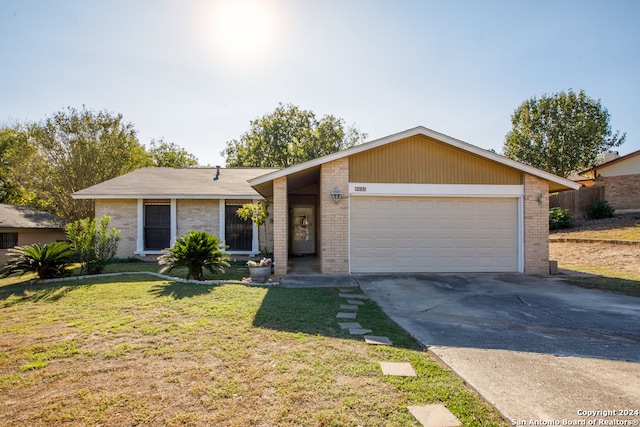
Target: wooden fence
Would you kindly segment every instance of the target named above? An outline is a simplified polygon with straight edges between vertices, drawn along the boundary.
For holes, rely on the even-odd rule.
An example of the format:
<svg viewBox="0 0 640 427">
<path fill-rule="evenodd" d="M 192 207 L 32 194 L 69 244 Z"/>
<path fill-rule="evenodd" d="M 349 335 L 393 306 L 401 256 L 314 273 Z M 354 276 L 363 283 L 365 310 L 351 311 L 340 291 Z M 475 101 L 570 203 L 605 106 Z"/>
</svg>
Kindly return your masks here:
<svg viewBox="0 0 640 427">
<path fill-rule="evenodd" d="M 563 192 L 552 194 L 549 198 L 549 208 L 558 207 L 570 210 L 574 218 L 580 218 L 585 217 L 589 207 L 595 202 L 604 200 L 604 187 L 596 186 L 592 187 L 584 187 L 578 190 L 565 191 Z"/>
</svg>

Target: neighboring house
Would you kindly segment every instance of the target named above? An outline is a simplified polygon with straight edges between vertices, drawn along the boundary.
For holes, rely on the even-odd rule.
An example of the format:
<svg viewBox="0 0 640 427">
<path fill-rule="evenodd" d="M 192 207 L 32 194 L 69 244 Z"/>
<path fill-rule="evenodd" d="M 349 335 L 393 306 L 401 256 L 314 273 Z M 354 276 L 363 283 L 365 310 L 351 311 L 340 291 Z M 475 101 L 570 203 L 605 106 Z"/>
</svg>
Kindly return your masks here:
<svg viewBox="0 0 640 427">
<path fill-rule="evenodd" d="M 215 169 L 143 169 L 75 193 L 76 198 L 96 199 L 96 216 L 108 214 L 115 218 L 114 225 L 124 231 L 119 255 L 154 253 L 162 244 L 147 249 L 148 232 L 153 236 L 158 222 L 164 227 L 163 245 L 192 229 L 203 229 L 219 235 L 229 244 L 229 230 L 221 224 L 233 222 L 234 208 L 226 209 L 228 201 L 236 203 L 264 197 L 271 201 L 272 237 L 276 275 L 287 275 L 290 256 L 303 255 L 319 257 L 321 273 L 476 272 L 521 272 L 532 274 L 548 274 L 548 193 L 580 188 L 578 184 L 422 127 L 412 129 L 284 169 L 221 169 L 218 181 L 214 181 Z M 253 227 L 253 246 L 239 253 L 254 254 L 258 247 Z M 152 206 L 164 206 L 162 215 Z"/>
<path fill-rule="evenodd" d="M 4 263 L 8 258 L 8 249 L 18 246 L 23 246 L 38 243 L 47 243 L 66 240 L 66 236 L 64 228 L 64 222 L 60 217 L 30 208 L 4 204 L 0 204 L 0 264 Z"/>
<path fill-rule="evenodd" d="M 590 169 L 580 172 L 581 178 L 574 181 L 580 182 L 588 186 L 599 186 L 604 187 L 604 197 L 609 203 L 614 208 L 619 212 L 640 210 L 640 149 L 624 156 L 616 158 L 596 166 Z"/>
<path fill-rule="evenodd" d="M 237 209 L 243 204 L 262 199 L 261 195 L 248 185 L 248 180 L 278 169 L 242 168 L 235 169 L 215 168 L 143 168 L 73 193 L 75 199 L 95 199 L 95 216 L 108 215 L 112 217 L 111 226 L 121 230 L 121 236 L 116 257 L 142 257 L 159 255 L 163 249 L 171 246 L 176 238 L 193 230 L 204 231 L 217 235 L 232 254 L 255 255 L 265 246 L 265 239 L 258 240 L 258 229 L 249 221 L 243 221 L 236 214 Z"/>
</svg>

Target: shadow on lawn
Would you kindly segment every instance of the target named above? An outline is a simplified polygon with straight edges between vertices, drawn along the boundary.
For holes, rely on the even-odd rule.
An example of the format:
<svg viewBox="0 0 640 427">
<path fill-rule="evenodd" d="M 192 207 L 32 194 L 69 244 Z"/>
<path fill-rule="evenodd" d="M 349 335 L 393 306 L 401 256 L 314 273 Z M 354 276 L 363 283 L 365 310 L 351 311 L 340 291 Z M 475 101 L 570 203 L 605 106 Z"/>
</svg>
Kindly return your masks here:
<svg viewBox="0 0 640 427">
<path fill-rule="evenodd" d="M 77 280 L 72 278 L 64 281 L 45 283 L 28 279 L 17 283 L 0 286 L 0 307 L 6 307 L 25 302 L 52 301 L 57 301 L 73 290 L 103 283 L 114 283 L 159 282 L 151 288 L 150 293 L 158 297 L 172 297 L 176 299 L 188 298 L 204 294 L 210 293 L 214 285 L 209 284 L 199 284 L 175 282 L 145 274 L 133 274 L 118 276 L 99 276 Z"/>
<path fill-rule="evenodd" d="M 347 304 L 346 299 L 339 297 L 339 289 L 331 288 L 316 289 L 300 288 L 269 288 L 253 321 L 253 326 L 287 332 L 299 332 L 312 335 L 318 335 L 363 341 L 363 335 L 351 335 L 348 329 L 341 329 L 338 323 L 357 322 L 364 328 L 372 330 L 371 335 L 389 337 L 395 347 L 399 347 L 417 350 L 423 348 L 409 334 L 393 322 L 373 301 L 365 300 L 365 304 L 360 306 L 356 312 L 356 319 L 340 319 L 336 318 L 337 313 L 354 310 L 341 310 L 340 305 Z"/>
<path fill-rule="evenodd" d="M 64 282 L 43 284 L 26 280 L 26 281 L 0 287 L 0 306 L 6 307 L 25 302 L 52 301 L 56 301 L 65 296 L 68 292 L 81 286 L 86 286 L 87 284 L 72 282 Z"/>
<path fill-rule="evenodd" d="M 210 293 L 214 286 L 213 284 L 200 284 L 176 282 L 171 281 L 167 284 L 155 284 L 150 291 L 152 295 L 159 297 L 172 297 L 175 299 L 189 298 Z"/>
</svg>

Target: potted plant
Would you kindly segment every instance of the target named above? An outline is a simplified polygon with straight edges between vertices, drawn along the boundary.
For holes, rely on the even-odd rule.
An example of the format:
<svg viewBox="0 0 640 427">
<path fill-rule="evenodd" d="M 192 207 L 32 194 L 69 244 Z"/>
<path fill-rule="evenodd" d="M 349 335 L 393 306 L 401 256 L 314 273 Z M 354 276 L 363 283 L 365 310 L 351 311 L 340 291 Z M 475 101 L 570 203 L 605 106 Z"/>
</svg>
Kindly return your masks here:
<svg viewBox="0 0 640 427">
<path fill-rule="evenodd" d="M 263 258 L 259 261 L 248 260 L 247 265 L 249 269 L 250 277 L 253 282 L 265 283 L 268 279 L 270 275 L 271 271 L 272 261 L 270 258 Z"/>
</svg>

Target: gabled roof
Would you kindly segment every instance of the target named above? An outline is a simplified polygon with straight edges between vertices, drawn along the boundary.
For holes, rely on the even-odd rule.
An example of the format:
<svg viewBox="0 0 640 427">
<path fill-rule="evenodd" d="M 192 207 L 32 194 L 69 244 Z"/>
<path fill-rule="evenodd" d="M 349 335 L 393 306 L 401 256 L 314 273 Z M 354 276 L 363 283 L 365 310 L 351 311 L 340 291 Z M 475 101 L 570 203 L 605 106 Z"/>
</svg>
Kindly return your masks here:
<svg viewBox="0 0 640 427">
<path fill-rule="evenodd" d="M 249 181 L 250 185 L 254 187 L 282 177 L 307 170 L 335 160 L 343 158 L 407 138 L 418 135 L 423 135 L 454 147 L 529 174 L 550 181 L 550 191 L 559 191 L 571 189 L 578 189 L 581 185 L 569 180 L 521 163 L 462 141 L 434 131 L 425 127 L 420 126 L 408 130 L 359 145 L 312 160 L 254 178 Z"/>
<path fill-rule="evenodd" d="M 248 180 L 278 170 L 271 168 L 220 168 L 218 179 L 214 179 L 217 174 L 217 168 L 143 168 L 73 193 L 73 199 L 127 199 L 150 198 L 162 199 L 175 198 L 204 199 L 227 199 L 231 198 L 246 199 L 263 198 L 248 184 Z"/>
<path fill-rule="evenodd" d="M 0 204 L 0 228 L 33 229 L 59 229 L 64 228 L 65 224 L 64 220 L 54 215 L 31 208 L 27 207 L 4 204 Z"/>
<path fill-rule="evenodd" d="M 580 172 L 578 173 L 581 175 L 591 172 L 598 169 L 602 169 L 625 161 L 636 156 L 640 155 L 640 150 L 636 151 L 628 154 L 614 159 L 604 163 L 602 163 L 593 167 Z"/>
</svg>

